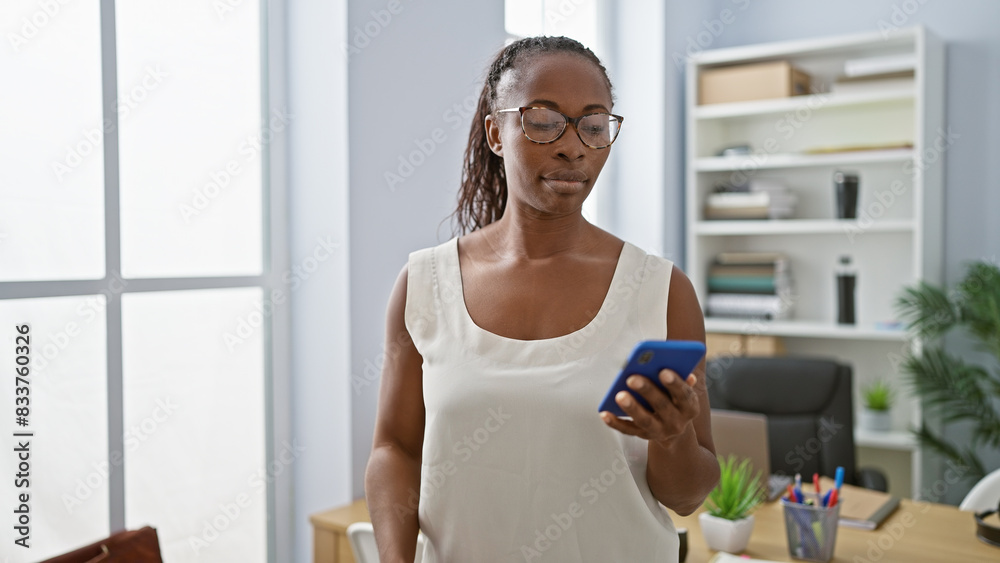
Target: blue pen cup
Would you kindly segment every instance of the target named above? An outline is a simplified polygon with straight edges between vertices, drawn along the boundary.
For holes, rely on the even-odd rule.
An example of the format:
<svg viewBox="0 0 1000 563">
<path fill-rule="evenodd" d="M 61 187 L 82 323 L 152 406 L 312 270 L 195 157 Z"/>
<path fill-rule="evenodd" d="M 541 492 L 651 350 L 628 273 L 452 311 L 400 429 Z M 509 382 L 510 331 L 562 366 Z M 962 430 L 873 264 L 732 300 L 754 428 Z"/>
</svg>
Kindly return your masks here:
<svg viewBox="0 0 1000 563">
<path fill-rule="evenodd" d="M 824 507 L 818 502 L 812 505 L 793 503 L 782 497 L 781 501 L 784 512 L 789 553 L 792 558 L 801 560 L 827 563 L 833 558 L 839 519 L 840 502 L 833 507 Z M 806 498 L 817 500 L 813 494 L 805 494 Z"/>
</svg>

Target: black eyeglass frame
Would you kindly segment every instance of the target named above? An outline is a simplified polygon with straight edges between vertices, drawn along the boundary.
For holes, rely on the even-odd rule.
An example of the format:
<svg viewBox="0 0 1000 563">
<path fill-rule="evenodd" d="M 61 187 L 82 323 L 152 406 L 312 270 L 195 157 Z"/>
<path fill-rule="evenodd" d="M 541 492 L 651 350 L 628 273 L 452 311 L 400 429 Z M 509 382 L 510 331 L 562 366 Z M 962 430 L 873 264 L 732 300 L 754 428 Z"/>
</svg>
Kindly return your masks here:
<svg viewBox="0 0 1000 563">
<path fill-rule="evenodd" d="M 581 142 L 587 147 L 598 150 L 610 147 L 615 141 L 620 133 L 624 118 L 625 117 L 607 112 L 595 112 L 572 118 L 557 110 L 548 107 L 536 106 L 524 106 L 526 107 L 509 108 L 495 111 L 495 113 L 519 112 L 522 132 L 529 141 L 538 144 L 548 144 L 559 140 L 565 132 L 568 124 L 572 124 L 573 128 Z M 528 136 L 523 119 L 524 112 L 531 109 L 542 109 L 551 111 L 561 115 L 564 119 L 563 129 L 555 138 L 549 141 L 537 141 Z M 608 145 L 596 146 L 588 144 L 581 136 L 578 127 L 579 122 L 583 119 L 593 115 L 606 115 L 612 117 L 617 121 L 618 125 L 615 136 Z"/>
</svg>

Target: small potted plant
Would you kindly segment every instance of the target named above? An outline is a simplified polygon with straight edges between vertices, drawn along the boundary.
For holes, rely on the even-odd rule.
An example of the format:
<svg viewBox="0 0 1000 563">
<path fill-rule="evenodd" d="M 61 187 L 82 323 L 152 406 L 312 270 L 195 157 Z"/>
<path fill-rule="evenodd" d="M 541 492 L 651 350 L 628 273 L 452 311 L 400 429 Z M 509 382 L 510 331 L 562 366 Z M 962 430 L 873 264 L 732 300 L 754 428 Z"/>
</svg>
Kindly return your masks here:
<svg viewBox="0 0 1000 563">
<path fill-rule="evenodd" d="M 746 549 L 754 526 L 754 518 L 751 513 L 765 498 L 760 472 L 753 474 L 749 459 L 738 460 L 734 455 L 724 459 L 720 456 L 720 479 L 718 484 L 709 494 L 706 505 L 707 510 L 699 515 L 700 527 L 707 545 L 710 549 L 732 553 L 740 553 Z"/>
<path fill-rule="evenodd" d="M 894 394 L 892 389 L 886 381 L 878 380 L 862 388 L 863 408 L 859 417 L 859 426 L 863 429 L 874 431 L 888 431 L 891 427 L 890 409 L 894 399 Z"/>
</svg>

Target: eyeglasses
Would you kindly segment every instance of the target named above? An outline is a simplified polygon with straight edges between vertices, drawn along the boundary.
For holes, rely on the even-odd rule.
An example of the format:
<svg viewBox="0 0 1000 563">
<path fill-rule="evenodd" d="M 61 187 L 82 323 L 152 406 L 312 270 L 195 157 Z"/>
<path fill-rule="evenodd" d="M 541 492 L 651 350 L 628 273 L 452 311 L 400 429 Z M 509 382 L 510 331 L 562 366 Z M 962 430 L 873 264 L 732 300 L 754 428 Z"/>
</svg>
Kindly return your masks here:
<svg viewBox="0 0 1000 563">
<path fill-rule="evenodd" d="M 496 113 L 520 112 L 522 130 L 530 141 L 541 144 L 551 143 L 559 139 L 565 131 L 567 123 L 572 123 L 581 142 L 590 148 L 597 149 L 607 148 L 617 139 L 624 117 L 603 112 L 589 114 L 573 118 L 555 110 L 543 107 L 521 107 L 500 110 Z"/>
</svg>

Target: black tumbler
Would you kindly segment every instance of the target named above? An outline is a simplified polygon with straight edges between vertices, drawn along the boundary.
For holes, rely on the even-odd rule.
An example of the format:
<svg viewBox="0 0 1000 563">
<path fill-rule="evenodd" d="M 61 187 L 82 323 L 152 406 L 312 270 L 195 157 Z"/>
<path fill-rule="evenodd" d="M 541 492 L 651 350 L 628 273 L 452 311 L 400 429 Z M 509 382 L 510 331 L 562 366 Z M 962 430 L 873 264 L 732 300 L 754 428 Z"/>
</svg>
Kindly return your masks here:
<svg viewBox="0 0 1000 563">
<path fill-rule="evenodd" d="M 842 219 L 853 219 L 857 218 L 858 193 L 859 179 L 857 174 L 841 172 L 839 171 L 834 173 L 834 179 L 836 198 L 837 218 Z"/>
<path fill-rule="evenodd" d="M 838 311 L 837 320 L 838 324 L 855 324 L 855 297 L 857 277 L 857 273 L 849 256 L 841 256 L 839 260 L 839 265 L 836 276 L 837 284 L 837 295 Z"/>
</svg>

